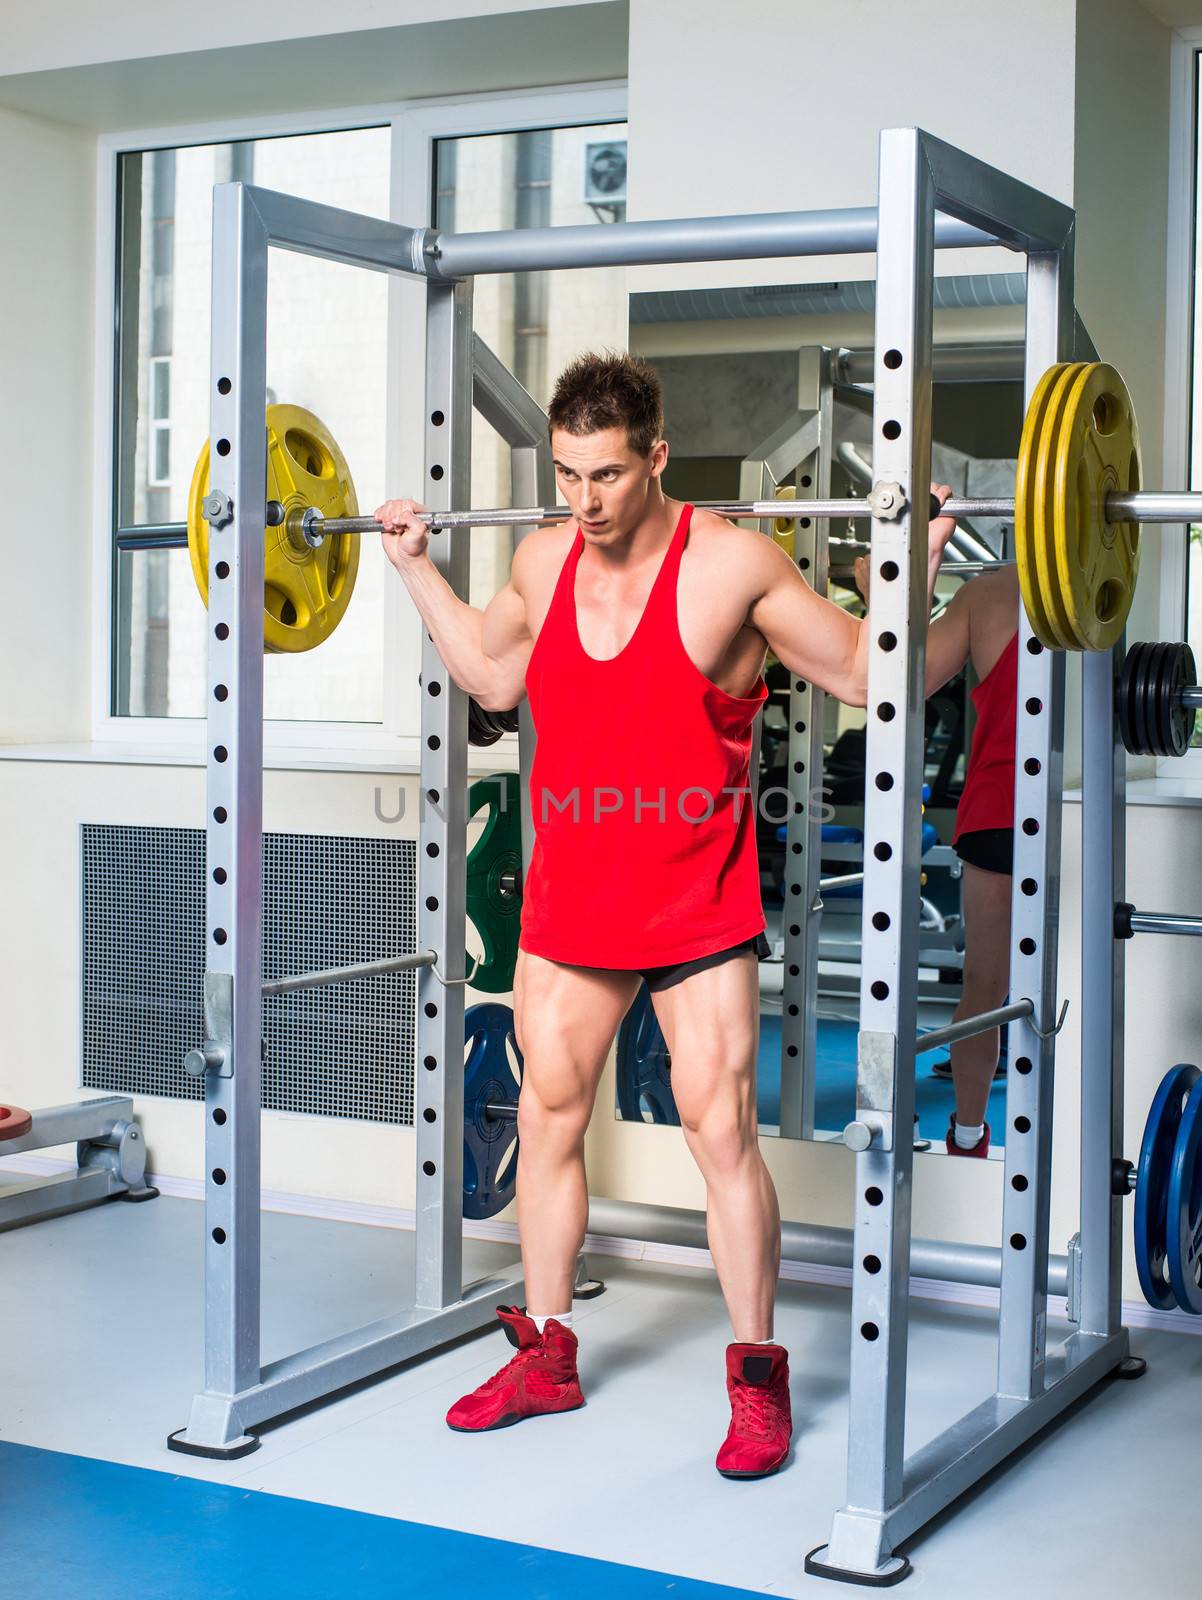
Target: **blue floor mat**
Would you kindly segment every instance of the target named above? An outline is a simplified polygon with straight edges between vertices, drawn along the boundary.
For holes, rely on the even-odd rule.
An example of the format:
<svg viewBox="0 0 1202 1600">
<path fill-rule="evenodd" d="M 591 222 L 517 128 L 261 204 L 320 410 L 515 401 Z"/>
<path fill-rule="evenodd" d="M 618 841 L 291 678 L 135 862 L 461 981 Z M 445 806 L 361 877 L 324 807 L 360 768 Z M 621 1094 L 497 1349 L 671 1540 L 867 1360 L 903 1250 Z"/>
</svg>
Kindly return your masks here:
<svg viewBox="0 0 1202 1600">
<path fill-rule="evenodd" d="M 763 1594 L 530 1546 L 77 1456 L 0 1443 L 0 1596 L 5 1600 L 124 1600 L 136 1595 L 165 1600 L 410 1600 L 414 1596 L 474 1600 L 491 1593 L 512 1600 L 606 1600 L 667 1596 L 674 1600 L 763 1600 Z"/>
<path fill-rule="evenodd" d="M 818 1024 L 818 1076 L 814 1121 L 819 1129 L 841 1130 L 854 1118 L 856 1065 L 857 1025 L 852 1021 L 820 1020 Z M 931 1076 L 931 1062 L 947 1055 L 942 1051 L 918 1058 L 916 1101 L 921 1137 L 942 1142 L 955 1104 L 952 1081 Z M 781 1017 L 761 1014 L 759 1054 L 757 1064 L 757 1110 L 760 1123 L 779 1124 L 780 1109 Z M 987 1113 L 991 1128 L 991 1147 L 1002 1147 L 1005 1127 L 1005 1080 L 997 1080 L 992 1087 Z"/>
</svg>

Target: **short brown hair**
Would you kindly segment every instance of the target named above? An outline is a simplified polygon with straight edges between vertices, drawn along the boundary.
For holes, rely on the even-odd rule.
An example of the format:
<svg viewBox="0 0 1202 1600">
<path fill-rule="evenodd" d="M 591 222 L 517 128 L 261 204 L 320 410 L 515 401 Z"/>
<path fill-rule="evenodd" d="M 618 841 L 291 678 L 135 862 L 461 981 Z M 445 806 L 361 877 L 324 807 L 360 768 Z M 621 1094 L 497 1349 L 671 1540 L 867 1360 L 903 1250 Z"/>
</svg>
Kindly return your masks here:
<svg viewBox="0 0 1202 1600">
<path fill-rule="evenodd" d="M 548 413 L 549 427 L 580 436 L 614 426 L 626 428 L 631 448 L 645 457 L 663 434 L 664 423 L 662 393 L 658 378 L 649 363 L 625 353 L 581 354 L 562 372 L 555 386 Z"/>
</svg>

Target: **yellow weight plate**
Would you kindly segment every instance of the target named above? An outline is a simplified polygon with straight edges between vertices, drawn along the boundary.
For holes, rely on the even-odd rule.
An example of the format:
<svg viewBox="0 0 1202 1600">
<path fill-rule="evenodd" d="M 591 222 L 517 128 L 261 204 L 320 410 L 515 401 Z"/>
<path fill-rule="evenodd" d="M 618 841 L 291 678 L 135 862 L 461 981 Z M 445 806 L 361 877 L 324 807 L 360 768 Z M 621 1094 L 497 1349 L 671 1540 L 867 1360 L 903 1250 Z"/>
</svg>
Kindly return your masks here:
<svg viewBox="0 0 1202 1600">
<path fill-rule="evenodd" d="M 1069 650 L 1080 648 L 1066 612 L 1055 560 L 1055 530 L 1054 503 L 1059 426 L 1066 399 L 1075 380 L 1084 369 L 1084 363 L 1066 364 L 1050 392 L 1042 421 L 1036 459 L 1036 473 L 1033 499 L 1035 564 L 1045 614 L 1057 648 Z"/>
<path fill-rule="evenodd" d="M 1136 522 L 1107 523 L 1104 502 L 1108 493 L 1139 492 L 1142 479 L 1138 428 L 1131 399 L 1121 375 L 1106 363 L 1089 364 L 1072 385 L 1065 403 L 1057 441 L 1055 487 L 1055 556 L 1064 608 L 1079 649 L 1106 650 L 1120 638 L 1133 600 L 1139 565 L 1140 527 Z"/>
<path fill-rule="evenodd" d="M 1068 364 L 1057 364 L 1048 368 L 1037 384 L 1027 410 L 1018 455 L 1015 495 L 1015 520 L 1014 524 L 1017 565 L 1022 599 L 1033 632 L 1046 646 L 1060 648 L 1047 617 L 1041 592 L 1035 554 L 1036 535 L 1034 505 L 1036 465 L 1044 417 L 1050 397 L 1056 383 Z"/>
<path fill-rule="evenodd" d="M 296 514 L 313 505 L 327 517 L 355 516 L 359 508 L 348 465 L 331 433 L 317 417 L 300 407 L 279 404 L 267 407 L 267 499 L 282 502 L 286 513 L 284 525 L 265 529 L 264 648 L 271 653 L 294 653 L 312 649 L 329 637 L 345 614 L 357 577 L 360 537 L 346 534 L 328 536 L 317 550 L 309 547 L 298 534 Z M 200 510 L 209 487 L 209 445 L 207 441 L 198 456 L 189 492 L 188 511 L 189 549 L 193 573 L 203 601 L 208 604 L 209 526 Z"/>
<path fill-rule="evenodd" d="M 772 524 L 772 537 L 792 560 L 794 557 L 794 536 L 796 524 L 793 518 L 774 518 Z M 774 495 L 776 500 L 796 500 L 796 490 L 794 486 L 786 485 L 777 488 Z"/>
</svg>

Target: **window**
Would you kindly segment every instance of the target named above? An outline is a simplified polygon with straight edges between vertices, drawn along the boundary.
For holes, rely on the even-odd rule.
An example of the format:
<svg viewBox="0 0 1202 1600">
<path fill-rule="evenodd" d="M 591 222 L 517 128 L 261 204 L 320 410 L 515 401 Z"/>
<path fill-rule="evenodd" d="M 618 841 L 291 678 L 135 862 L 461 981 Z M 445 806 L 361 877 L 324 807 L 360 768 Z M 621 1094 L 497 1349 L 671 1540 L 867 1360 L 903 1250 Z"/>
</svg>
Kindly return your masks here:
<svg viewBox="0 0 1202 1600">
<path fill-rule="evenodd" d="M 601 227 L 625 215 L 624 91 L 618 85 L 591 85 L 402 110 L 385 125 L 186 146 L 116 150 L 115 319 L 113 363 L 111 617 L 108 693 L 96 705 L 101 722 L 118 718 L 133 738 L 161 739 L 165 721 L 204 716 L 205 612 L 194 582 L 187 542 L 188 491 L 208 430 L 212 188 L 235 179 L 361 213 L 463 230 L 583 223 Z M 268 283 L 267 398 L 312 410 L 328 426 L 348 459 L 361 512 L 421 482 L 421 359 L 425 299 L 417 284 L 291 252 L 271 251 Z M 320 725 L 281 741 L 366 745 L 417 732 L 421 631 L 377 540 L 364 540 L 351 612 L 330 640 L 308 654 L 265 657 L 264 707 L 267 720 Z M 475 286 L 475 328 L 545 407 L 556 372 L 579 349 L 626 343 L 625 274 L 600 271 L 481 278 Z M 473 505 L 510 504 L 508 453 L 478 417 L 473 433 Z M 472 538 L 471 600 L 485 604 L 507 578 L 512 533 L 483 531 Z"/>
<path fill-rule="evenodd" d="M 433 226 L 444 231 L 468 232 L 497 229 L 607 223 L 625 217 L 625 123 L 608 123 L 440 138 L 434 141 Z M 593 268 L 482 277 L 474 285 L 474 330 L 545 410 L 558 373 L 572 357 L 589 348 L 626 348 L 628 323 L 626 269 Z M 482 507 L 512 504 L 508 452 L 478 417 L 473 428 L 472 505 Z M 472 535 L 470 600 L 480 607 L 507 581 L 513 530 L 480 530 Z"/>
<path fill-rule="evenodd" d="M 117 318 L 114 382 L 114 603 L 109 710 L 117 717 L 195 717 L 204 715 L 205 613 L 194 581 L 185 538 L 191 475 L 208 433 L 211 208 L 213 183 L 237 179 L 383 218 L 389 214 L 390 126 L 255 141 L 127 152 L 118 157 Z M 387 281 L 384 276 L 282 251 L 271 252 L 268 294 L 268 398 L 304 406 L 324 420 L 347 455 L 361 507 L 371 508 L 383 497 L 386 389 Z M 273 719 L 379 723 L 383 713 L 383 557 L 377 541 L 365 541 L 350 621 L 316 652 L 265 659 L 265 713 Z"/>
</svg>

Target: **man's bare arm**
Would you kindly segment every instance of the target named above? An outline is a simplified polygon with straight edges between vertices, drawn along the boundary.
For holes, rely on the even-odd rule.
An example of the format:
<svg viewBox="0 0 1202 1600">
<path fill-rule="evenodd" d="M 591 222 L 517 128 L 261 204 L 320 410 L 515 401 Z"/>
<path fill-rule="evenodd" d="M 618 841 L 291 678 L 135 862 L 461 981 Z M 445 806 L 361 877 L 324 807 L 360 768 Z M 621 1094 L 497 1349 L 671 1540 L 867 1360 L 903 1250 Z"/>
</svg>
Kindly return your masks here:
<svg viewBox="0 0 1202 1600">
<path fill-rule="evenodd" d="M 452 680 L 487 710 L 511 709 L 522 698 L 532 641 L 526 622 L 525 602 L 520 590 L 523 544 L 515 552 L 511 580 L 482 611 L 459 599 L 428 555 L 429 529 L 417 516 L 423 508 L 414 501 L 389 501 L 374 513 L 383 526 L 382 542 L 386 556 L 399 573 Z"/>
<path fill-rule="evenodd" d="M 750 610 L 749 620 L 763 635 L 776 655 L 791 671 L 827 690 L 848 705 L 867 705 L 869 619 L 857 620 L 835 603 L 817 595 L 782 549 L 766 539 L 760 556 L 767 578 L 766 586 Z M 929 606 L 945 546 L 956 526 L 953 517 L 940 517 L 931 522 L 928 539 L 928 602 Z M 941 502 L 951 493 L 947 484 L 932 488 Z"/>
</svg>

